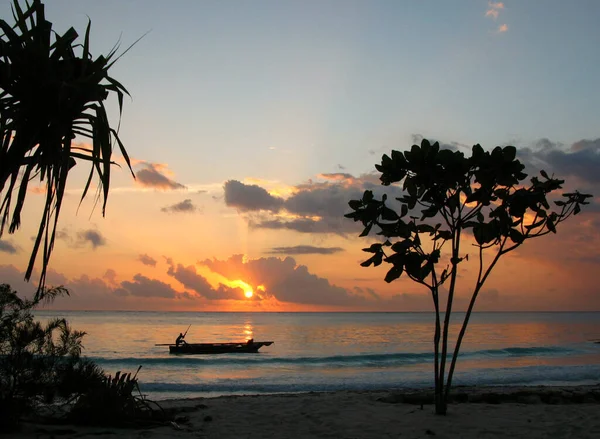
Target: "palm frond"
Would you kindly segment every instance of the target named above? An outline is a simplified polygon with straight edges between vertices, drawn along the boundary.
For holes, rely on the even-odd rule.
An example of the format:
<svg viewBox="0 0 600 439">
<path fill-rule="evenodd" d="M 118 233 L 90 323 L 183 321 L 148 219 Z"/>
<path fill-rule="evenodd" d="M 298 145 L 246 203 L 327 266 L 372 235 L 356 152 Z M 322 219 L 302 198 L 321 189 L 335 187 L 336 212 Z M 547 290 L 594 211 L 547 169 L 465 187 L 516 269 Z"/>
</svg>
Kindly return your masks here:
<svg viewBox="0 0 600 439">
<path fill-rule="evenodd" d="M 90 173 L 82 195 L 82 201 L 87 194 L 93 176 L 97 175 L 99 188 L 97 203 L 102 198 L 102 214 L 105 215 L 110 185 L 111 167 L 115 163 L 111 158 L 116 144 L 133 176 L 130 160 L 116 129 L 111 127 L 104 104 L 108 97 L 116 95 L 119 107 L 119 125 L 122 112 L 124 95 L 129 93 L 121 83 L 109 75 L 109 69 L 123 54 L 116 56 L 118 45 L 105 56 L 93 57 L 89 50 L 90 42 L 91 19 L 86 28 L 83 44 L 77 43 L 78 33 L 72 27 L 62 34 L 57 34 L 45 17 L 43 4 L 36 0 L 22 8 L 17 0 L 13 1 L 13 27 L 0 18 L 0 103 L 0 129 L 2 136 L 0 151 L 0 238 L 6 228 L 13 234 L 20 226 L 29 182 L 37 178 L 47 187 L 44 208 L 24 279 L 29 281 L 41 249 L 42 264 L 39 287 L 44 288 L 47 267 L 53 250 L 57 224 L 70 170 L 78 162 L 89 162 Z M 92 150 L 74 148 L 73 141 L 77 135 L 92 140 Z"/>
</svg>

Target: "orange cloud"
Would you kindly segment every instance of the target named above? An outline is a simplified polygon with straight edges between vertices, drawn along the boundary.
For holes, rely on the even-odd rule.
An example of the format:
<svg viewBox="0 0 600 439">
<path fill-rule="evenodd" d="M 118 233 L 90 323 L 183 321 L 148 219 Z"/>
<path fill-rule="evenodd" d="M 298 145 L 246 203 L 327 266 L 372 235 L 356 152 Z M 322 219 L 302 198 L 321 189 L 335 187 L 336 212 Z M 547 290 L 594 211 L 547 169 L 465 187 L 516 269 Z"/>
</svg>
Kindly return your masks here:
<svg viewBox="0 0 600 439">
<path fill-rule="evenodd" d="M 351 174 L 345 173 L 322 173 L 317 175 L 318 178 L 331 181 L 340 182 L 349 181 L 347 182 L 352 183 L 356 181 L 356 180 Z"/>
<path fill-rule="evenodd" d="M 495 20 L 498 18 L 500 10 L 504 9 L 504 3 L 500 2 L 495 2 L 489 1 L 488 4 L 488 8 L 485 14 L 486 17 L 490 17 Z"/>
<path fill-rule="evenodd" d="M 36 194 L 38 195 L 42 195 L 46 194 L 46 187 L 44 186 L 31 186 L 33 187 L 28 187 L 27 191 L 30 193 Z"/>
<path fill-rule="evenodd" d="M 503 33 L 508 31 L 508 26 L 507 24 L 503 24 L 499 26 L 497 32 L 499 33 Z"/>
</svg>

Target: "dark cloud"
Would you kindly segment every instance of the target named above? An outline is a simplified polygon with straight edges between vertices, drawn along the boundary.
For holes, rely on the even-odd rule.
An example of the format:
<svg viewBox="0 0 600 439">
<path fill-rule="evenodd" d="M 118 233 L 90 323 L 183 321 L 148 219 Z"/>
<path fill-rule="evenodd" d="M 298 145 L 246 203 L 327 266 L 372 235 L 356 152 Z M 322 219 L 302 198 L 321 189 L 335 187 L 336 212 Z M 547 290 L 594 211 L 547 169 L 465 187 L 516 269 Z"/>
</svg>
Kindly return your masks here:
<svg viewBox="0 0 600 439">
<path fill-rule="evenodd" d="M 381 186 L 375 174 L 365 174 L 358 178 L 346 173 L 319 174 L 319 178 L 329 181 L 323 182 L 315 182 L 311 181 L 295 187 L 295 193 L 285 200 L 269 195 L 266 190 L 257 186 L 249 186 L 236 182 L 230 182 L 232 187 L 226 188 L 226 203 L 230 206 L 235 206 L 246 211 L 255 210 L 262 210 L 261 217 L 256 216 L 249 218 L 249 226 L 256 228 L 293 230 L 302 233 L 324 234 L 329 233 L 343 235 L 359 232 L 359 227 L 351 221 L 342 216 L 350 211 L 347 203 L 352 199 L 361 198 L 366 189 L 372 190 L 379 195 L 392 192 L 398 192 L 398 188 L 388 188 Z M 246 204 L 227 202 L 228 194 L 246 191 L 251 192 L 247 189 L 251 187 L 253 196 L 244 197 Z M 276 214 L 281 210 L 285 210 L 289 215 L 281 216 Z M 254 200 L 251 204 L 248 200 Z"/>
<path fill-rule="evenodd" d="M 230 288 L 221 284 L 218 289 L 214 289 L 204 277 L 198 274 L 194 266 L 189 266 L 185 267 L 181 264 L 177 264 L 177 266 L 170 266 L 167 273 L 187 288 L 193 290 L 201 296 L 211 300 L 244 299 L 244 292 L 238 288 Z"/>
<path fill-rule="evenodd" d="M 225 201 L 228 206 L 235 207 L 246 214 L 250 227 L 277 230 L 287 230 L 308 234 L 336 234 L 344 236 L 361 232 L 360 224 L 344 218 L 344 214 L 351 211 L 347 203 L 353 199 L 360 199 L 365 190 L 371 190 L 377 198 L 381 197 L 384 193 L 388 195 L 388 203 L 391 208 L 398 210 L 399 206 L 395 199 L 403 194 L 399 185 L 382 186 L 376 171 L 356 177 L 346 172 L 323 173 L 317 176 L 318 180 L 295 186 L 293 194 L 286 199 L 272 196 L 265 189 L 255 185 L 245 185 L 232 179 L 225 184 Z M 595 184 L 600 182 L 600 140 L 582 140 L 573 144 L 570 149 L 546 139 L 541 139 L 531 147 L 518 149 L 519 158 L 529 167 L 526 172 L 537 175 L 537 170 L 543 169 L 560 177 L 573 176 L 590 184 Z M 456 150 L 465 150 L 465 155 L 469 155 L 472 147 L 456 142 L 439 142 L 441 148 Z M 420 143 L 423 138 L 421 134 L 414 134 L 412 139 L 414 143 Z M 594 192 L 593 188 L 581 187 L 583 192 Z"/>
<path fill-rule="evenodd" d="M 146 265 L 154 267 L 156 266 L 157 262 L 155 259 L 145 254 L 141 254 L 138 256 L 138 260 L 145 265 Z"/>
<path fill-rule="evenodd" d="M 191 213 L 195 212 L 199 209 L 193 204 L 191 199 L 185 199 L 184 201 L 168 206 L 161 208 L 161 212 L 184 213 Z"/>
<path fill-rule="evenodd" d="M 273 248 L 266 253 L 273 254 L 299 255 L 304 254 L 317 254 L 328 255 L 344 251 L 344 249 L 337 247 L 318 247 L 306 245 L 298 245 L 300 246 L 286 247 L 277 247 Z"/>
<path fill-rule="evenodd" d="M 188 292 L 178 293 L 167 284 L 160 281 L 148 278 L 138 274 L 130 281 L 117 283 L 114 270 L 108 270 L 102 278 L 92 278 L 86 275 L 70 281 L 66 285 L 71 292 L 71 296 L 64 299 L 57 300 L 53 307 L 57 309 L 96 309 L 100 310 L 107 309 L 135 310 L 152 309 L 163 309 L 170 304 L 184 304 L 188 306 L 192 297 Z M 179 301 L 185 298 L 185 302 Z"/>
<path fill-rule="evenodd" d="M 257 211 L 262 210 L 274 212 L 279 211 L 283 204 L 283 199 L 271 195 L 262 187 L 255 185 L 247 185 L 235 180 L 229 180 L 224 184 L 225 204 L 230 207 L 234 207 L 242 211 Z"/>
<path fill-rule="evenodd" d="M 106 309 L 132 309 L 139 308 L 139 303 L 135 302 L 128 303 L 120 299 L 114 293 L 113 289 L 105 282 L 101 279 L 94 278 L 84 275 L 77 279 L 69 280 L 64 275 L 53 270 L 49 270 L 47 280 L 47 284 L 56 286 L 61 285 L 65 286 L 69 292 L 69 296 L 59 297 L 52 303 L 52 307 L 56 309 L 95 309 L 99 310 Z M 2 282 L 10 284 L 13 289 L 18 292 L 21 297 L 31 297 L 35 291 L 36 284 L 23 281 L 24 273 L 12 266 L 0 266 L 0 278 Z"/>
<path fill-rule="evenodd" d="M 528 147 L 517 147 L 517 157 L 526 167 L 525 172 L 531 175 L 536 175 L 542 169 L 559 178 L 574 177 L 583 182 L 592 185 L 600 183 L 600 144 L 600 138 L 594 139 L 582 139 L 569 146 L 546 138 L 540 138 Z M 469 150 L 473 147 L 456 142 L 440 142 L 440 147 L 455 150 L 462 148 Z M 416 143 L 420 143 L 424 136 L 416 133 L 411 139 Z M 488 146 L 481 145 L 486 149 L 492 149 Z"/>
<path fill-rule="evenodd" d="M 51 285 L 56 286 L 61 285 L 65 286 L 68 282 L 68 278 L 64 275 L 60 273 L 55 270 L 50 268 L 47 273 L 46 282 L 47 285 Z"/>
<path fill-rule="evenodd" d="M 589 140 L 583 139 L 572 144 L 571 149 L 573 152 L 577 152 L 583 150 L 596 150 L 596 151 L 600 150 L 600 138 L 598 138 L 593 140 Z"/>
<path fill-rule="evenodd" d="M 590 184 L 596 184 L 600 183 L 600 143 L 600 138 L 593 140 L 581 140 L 574 143 L 568 148 L 557 142 L 553 142 L 548 139 L 541 139 L 535 143 L 532 148 L 522 148 L 518 150 L 519 159 L 523 161 L 526 166 L 538 169 L 543 169 L 550 173 L 555 173 L 559 178 L 570 177 L 576 177 Z"/>
<path fill-rule="evenodd" d="M 402 311 L 416 311 L 420 312 L 427 311 L 431 311 L 433 304 L 432 299 L 430 294 L 425 292 L 421 293 L 404 293 L 393 295 L 387 302 L 390 309 L 396 309 Z M 457 298 L 455 298 L 454 303 L 458 302 Z M 454 309 L 459 309 L 455 305 Z"/>
<path fill-rule="evenodd" d="M 20 271 L 13 265 L 0 265 L 0 284 L 7 284 L 11 286 L 12 290 L 16 291 L 22 296 L 31 297 L 37 288 L 33 283 L 25 282 L 24 277 L 25 273 Z M 37 273 L 32 276 L 32 278 L 39 278 Z"/>
<path fill-rule="evenodd" d="M 14 245 L 8 241 L 0 240 L 0 252 L 3 252 L 11 254 L 15 254 L 18 252 L 18 248 Z"/>
<path fill-rule="evenodd" d="M 350 210 L 348 206 L 349 200 L 354 199 L 361 198 L 364 192 L 363 188 L 356 185 L 348 186 L 339 184 L 325 183 L 316 183 L 300 187 L 300 190 L 290 197 L 285 202 L 285 209 L 291 213 L 304 216 L 318 216 L 326 218 L 337 218 L 341 217 Z M 348 177 L 352 180 L 352 175 Z"/>
<path fill-rule="evenodd" d="M 105 279 L 112 284 L 114 284 L 116 283 L 117 275 L 115 270 L 108 268 L 103 276 L 103 279 Z"/>
<path fill-rule="evenodd" d="M 61 274 L 50 270 L 49 275 L 53 285 L 64 285 L 71 293 L 69 297 L 61 298 L 54 302 L 52 307 L 56 309 L 120 309 L 124 310 L 157 309 L 197 306 L 208 302 L 228 299 L 248 301 L 241 288 L 234 288 L 221 284 L 216 288 L 212 288 L 193 266 L 185 266 L 178 264 L 169 270 L 169 274 L 184 285 L 188 291 L 181 291 L 160 280 L 149 278 L 138 273 L 130 280 L 118 282 L 114 270 L 108 270 L 102 278 L 94 278 L 84 275 L 77 279 L 70 280 Z M 259 301 L 276 295 L 264 292 L 257 288 L 260 285 L 275 286 L 274 290 L 282 301 L 287 296 L 278 292 L 290 288 L 293 282 L 300 281 L 305 288 L 317 288 L 317 290 L 308 292 L 303 299 L 295 300 L 296 303 L 312 303 L 312 295 L 323 294 L 327 297 L 316 298 L 316 303 L 353 303 L 357 300 L 352 294 L 346 295 L 345 290 L 331 285 L 325 280 L 301 271 L 294 272 L 295 262 L 291 259 L 280 266 L 291 272 L 277 275 L 278 265 L 264 267 L 263 272 L 253 273 L 260 265 L 244 265 L 241 255 L 226 261 L 213 261 L 216 268 L 220 265 L 229 266 L 229 276 L 222 274 L 228 271 L 220 269 L 220 273 L 232 281 L 241 280 L 250 284 L 256 290 L 252 300 Z M 23 281 L 24 273 L 10 265 L 0 265 L 0 278 L 3 283 L 8 283 L 24 297 L 31 297 L 35 291 L 35 285 Z M 299 285 L 296 290 L 292 289 L 288 294 L 292 301 L 296 295 L 303 295 Z M 270 275 L 274 275 L 270 282 L 261 282 Z"/>
<path fill-rule="evenodd" d="M 360 231 L 361 227 L 355 223 L 343 217 L 337 218 L 319 219 L 315 220 L 306 218 L 302 218 L 290 220 L 274 219 L 276 220 L 250 221 L 248 225 L 252 228 L 258 228 L 280 230 L 291 230 L 301 233 L 324 234 L 337 234 L 342 236 Z"/>
<path fill-rule="evenodd" d="M 498 290 L 494 288 L 489 288 L 491 289 L 483 290 L 480 293 L 480 301 L 484 301 L 487 303 L 495 303 L 499 302 L 501 298 L 500 294 Z"/>
<path fill-rule="evenodd" d="M 311 273 L 305 265 L 297 265 L 293 258 L 289 257 L 282 259 L 274 257 L 264 258 L 244 262 L 241 255 L 236 255 L 225 261 L 207 260 L 202 263 L 210 269 L 230 279 L 242 279 L 252 285 L 261 285 L 265 286 L 265 291 L 260 293 L 264 299 L 271 297 L 275 298 L 279 301 L 307 305 L 344 306 L 352 307 L 369 304 L 363 296 L 356 295 L 343 288 L 330 284 L 328 280 Z"/>
<path fill-rule="evenodd" d="M 167 272 L 170 276 L 177 280 L 187 288 L 195 291 L 202 295 L 212 292 L 212 287 L 205 278 L 197 273 L 195 267 L 191 266 L 185 267 L 181 264 L 177 264 L 176 266 L 170 266 Z"/>
<path fill-rule="evenodd" d="M 365 291 L 372 297 L 376 300 L 381 300 L 381 297 L 376 292 L 376 291 L 371 288 L 365 288 Z"/>
<path fill-rule="evenodd" d="M 160 164 L 147 162 L 141 162 L 140 164 L 143 168 L 136 172 L 136 180 L 141 186 L 164 190 L 169 190 L 186 189 L 186 186 L 175 181 L 169 178 L 162 173 L 166 166 Z"/>
<path fill-rule="evenodd" d="M 345 170 L 346 168 L 346 167 L 340 164 L 338 164 L 337 167 L 339 170 Z"/>
<path fill-rule="evenodd" d="M 472 149 L 472 145 L 467 145 L 457 142 L 451 142 L 447 143 L 439 140 L 425 137 L 421 134 L 412 134 L 411 137 L 413 144 L 421 144 L 422 140 L 426 138 L 431 144 L 438 142 L 440 146 L 440 149 L 449 149 L 455 151 L 461 149 L 465 149 L 469 151 Z M 409 150 L 410 146 L 405 149 Z"/>
<path fill-rule="evenodd" d="M 128 291 L 126 289 L 122 288 L 116 288 L 113 292 L 114 295 L 120 297 L 126 297 L 130 295 Z"/>
<path fill-rule="evenodd" d="M 158 280 L 149 278 L 138 273 L 134 277 L 132 281 L 125 281 L 121 282 L 122 292 L 120 289 L 118 293 L 120 295 L 129 295 L 137 297 L 155 297 L 172 299 L 181 296 L 181 293 L 179 293 L 168 284 Z"/>
<path fill-rule="evenodd" d="M 56 233 L 56 239 L 63 240 L 68 242 L 71 241 L 71 238 L 69 233 L 67 229 L 61 229 L 63 230 L 58 230 Z"/>
<path fill-rule="evenodd" d="M 111 301 L 115 300 L 119 294 L 115 292 L 111 286 L 101 279 L 97 278 L 91 278 L 86 275 L 82 275 L 80 278 L 72 280 L 67 284 L 68 288 L 71 292 L 71 299 L 75 301 L 89 303 L 94 308 L 105 309 L 111 305 Z"/>
<path fill-rule="evenodd" d="M 12 290 L 16 291 L 21 298 L 32 298 L 37 290 L 37 283 L 33 282 L 28 282 L 24 280 L 25 272 L 22 272 L 13 265 L 0 265 L 0 284 L 9 284 Z M 47 273 L 46 284 L 48 286 L 57 286 L 62 285 L 67 286 L 67 278 L 53 269 L 49 268 Z M 39 273 L 35 268 L 32 277 L 35 279 L 39 278 Z"/>
<path fill-rule="evenodd" d="M 345 289 L 334 285 L 331 285 L 327 279 L 319 277 L 309 272 L 307 267 L 302 265 L 296 266 L 292 269 L 291 265 L 296 263 L 292 258 L 291 264 L 286 264 L 287 259 L 282 262 L 278 260 L 274 264 L 271 260 L 274 269 L 278 269 L 280 265 L 284 267 L 284 276 L 279 277 L 278 281 L 267 287 L 278 300 L 285 302 L 289 302 L 301 304 L 324 305 L 353 306 L 361 304 L 366 304 L 364 298 L 352 294 Z M 266 278 L 264 282 L 271 283 Z"/>
<path fill-rule="evenodd" d="M 385 193 L 388 197 L 389 206 L 395 209 L 400 208 L 394 198 L 401 196 L 401 188 L 396 185 L 385 187 L 380 184 L 379 173 L 373 172 L 356 177 L 344 172 L 318 174 L 319 181 L 312 181 L 296 186 L 292 195 L 286 199 L 271 196 L 266 190 L 256 185 L 248 186 L 236 181 L 227 182 L 225 188 L 226 204 L 246 212 L 261 211 L 258 215 L 248 216 L 249 227 L 278 230 L 288 230 L 308 234 L 336 234 L 344 236 L 361 232 L 360 224 L 344 218 L 344 214 L 351 212 L 347 202 L 353 199 L 360 199 L 365 190 L 371 190 L 378 199 Z M 591 184 L 600 182 L 600 143 L 600 139 L 577 141 L 568 151 L 559 143 L 554 143 L 547 139 L 541 139 L 531 148 L 521 148 L 518 153 L 521 160 L 530 167 L 534 166 L 536 170 L 545 168 L 550 173 L 554 172 L 560 177 L 575 175 Z M 440 142 L 440 147 L 453 150 L 464 149 L 467 156 L 472 147 L 456 142 Z M 424 137 L 419 134 L 414 134 L 412 140 L 419 144 Z M 594 191 L 588 188 L 580 188 L 584 191 Z M 532 173 L 531 168 L 527 172 Z"/>
<path fill-rule="evenodd" d="M 371 288 L 364 288 L 356 286 L 355 285 L 354 290 L 354 291 L 358 293 L 363 295 L 367 295 L 374 299 L 378 301 L 382 300 L 380 296 L 377 292 Z"/>
<path fill-rule="evenodd" d="M 88 243 L 91 244 L 93 249 L 95 249 L 98 247 L 106 245 L 106 240 L 101 234 L 101 233 L 95 230 L 90 229 L 78 232 L 77 246 L 82 246 Z"/>
</svg>

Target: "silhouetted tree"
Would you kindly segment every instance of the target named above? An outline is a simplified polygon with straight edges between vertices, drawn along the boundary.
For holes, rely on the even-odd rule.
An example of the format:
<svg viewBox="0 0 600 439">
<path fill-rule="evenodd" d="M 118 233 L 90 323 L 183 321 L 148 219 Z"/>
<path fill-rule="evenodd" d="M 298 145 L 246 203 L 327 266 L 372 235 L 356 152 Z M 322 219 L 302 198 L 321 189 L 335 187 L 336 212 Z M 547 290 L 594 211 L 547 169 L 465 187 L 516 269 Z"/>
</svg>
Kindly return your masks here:
<svg viewBox="0 0 600 439">
<path fill-rule="evenodd" d="M 98 199 L 103 198 L 102 211 L 104 216 L 109 189 L 113 150 L 116 143 L 130 169 L 130 160 L 116 130 L 110 126 L 104 103 L 111 93 L 118 97 L 119 112 L 122 112 L 123 98 L 128 92 L 118 81 L 109 76 L 108 71 L 116 60 L 117 45 L 107 56 L 93 57 L 90 51 L 90 21 L 86 29 L 83 44 L 77 42 L 78 34 L 72 27 L 61 35 L 52 30 L 52 23 L 46 20 L 41 0 L 35 0 L 23 10 L 18 0 L 14 0 L 12 7 L 14 26 L 0 19 L 0 28 L 3 33 L 0 37 L 0 128 L 2 139 L 0 150 L 0 238 L 8 225 L 8 233 L 13 233 L 19 228 L 29 183 L 35 179 L 45 184 L 45 204 L 26 273 L 25 279 L 30 280 L 39 249 L 43 248 L 40 288 L 44 286 L 47 266 L 52 252 L 57 224 L 69 172 L 78 161 L 89 162 L 90 172 L 81 199 L 85 198 L 95 173 L 99 183 Z M 74 142 L 76 136 L 91 139 L 91 147 L 82 146 Z"/>
<path fill-rule="evenodd" d="M 563 194 L 563 199 L 553 202 L 558 210 L 552 211 L 546 197 L 552 192 L 561 188 L 564 181 L 551 177 L 542 169 L 540 178 L 532 177 L 528 186 L 522 182 L 528 176 L 523 172 L 524 166 L 516 157 L 516 148 L 512 146 L 496 147 L 490 152 L 484 151 L 480 145 L 473 146 L 471 157 L 467 158 L 462 152 L 439 148 L 439 144 L 423 140 L 420 146 L 414 144 L 409 152 L 392 151 L 391 156 L 383 155 L 381 164 L 375 167 L 381 173 L 380 180 L 384 186 L 401 183 L 404 195 L 395 199 L 400 202 L 398 212 L 390 207 L 386 194 L 380 199 L 375 198 L 372 191 L 365 191 L 362 199 L 349 201 L 352 212 L 344 216 L 363 223 L 364 229 L 360 236 L 367 236 L 374 227 L 382 241 L 362 250 L 373 255 L 362 266 L 379 265 L 384 261 L 392 266 L 385 277 L 385 282 L 391 282 L 404 274 L 430 290 L 435 310 L 434 364 L 436 413 L 445 414 L 455 366 L 465 332 L 478 295 L 500 257 L 522 245 L 527 240 L 556 232 L 556 226 L 571 216 L 578 214 L 591 195 L 575 192 Z M 468 259 L 468 254 L 460 249 L 467 233 L 472 236 L 479 266 L 470 301 L 458 336 L 447 375 L 448 335 L 459 265 Z M 446 308 L 441 322 L 440 288 L 448 282 Z M 450 244 L 447 254 L 442 252 L 446 243 Z"/>
</svg>

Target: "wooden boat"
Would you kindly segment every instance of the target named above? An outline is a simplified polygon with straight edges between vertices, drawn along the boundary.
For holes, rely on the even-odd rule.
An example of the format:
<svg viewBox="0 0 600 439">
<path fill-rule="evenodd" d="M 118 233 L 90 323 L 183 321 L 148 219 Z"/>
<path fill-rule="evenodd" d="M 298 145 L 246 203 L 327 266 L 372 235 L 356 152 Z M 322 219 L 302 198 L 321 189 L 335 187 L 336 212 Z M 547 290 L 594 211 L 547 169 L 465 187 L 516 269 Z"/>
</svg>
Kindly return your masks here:
<svg viewBox="0 0 600 439">
<path fill-rule="evenodd" d="M 186 354 L 190 355 L 197 354 L 210 354 L 233 353 L 257 353 L 262 346 L 270 346 L 274 341 L 256 342 L 252 340 L 242 343 L 182 343 L 178 345 L 172 344 L 168 345 L 170 354 Z"/>
</svg>

